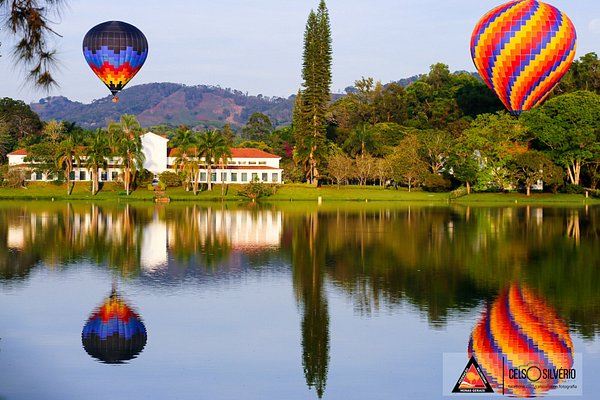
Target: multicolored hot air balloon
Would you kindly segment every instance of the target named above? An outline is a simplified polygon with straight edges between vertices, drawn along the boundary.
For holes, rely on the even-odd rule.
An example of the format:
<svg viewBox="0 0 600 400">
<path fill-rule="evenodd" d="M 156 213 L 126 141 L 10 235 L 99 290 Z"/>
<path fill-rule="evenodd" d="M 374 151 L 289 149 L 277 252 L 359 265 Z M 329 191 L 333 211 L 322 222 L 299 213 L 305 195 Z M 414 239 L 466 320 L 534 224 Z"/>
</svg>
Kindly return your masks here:
<svg viewBox="0 0 600 400">
<path fill-rule="evenodd" d="M 102 305 L 91 314 L 82 331 L 82 339 L 83 347 L 89 355 L 105 363 L 116 364 L 135 358 L 144 349 L 147 339 L 146 329 L 140 318 L 121 298 L 114 289 L 111 294 Z"/>
<path fill-rule="evenodd" d="M 576 52 L 576 32 L 573 24 L 565 14 L 553 6 L 534 0 L 519 0 L 509 2 L 490 11 L 476 25 L 471 38 L 471 56 L 478 71 L 484 81 L 496 94 L 513 115 L 517 115 L 538 105 L 543 102 L 571 66 Z"/>
<path fill-rule="evenodd" d="M 117 21 L 109 21 L 100 24 L 90 29 L 83 39 L 83 53 L 88 64 L 93 71 L 109 89 L 113 95 L 113 101 L 119 101 L 116 95 L 140 70 L 148 55 L 148 44 L 145 36 L 138 28 L 125 22 Z"/>
<path fill-rule="evenodd" d="M 552 390 L 552 386 L 560 383 L 560 379 L 543 376 L 543 371 L 562 369 L 569 371 L 573 366 L 574 349 L 568 328 L 552 308 L 542 299 L 525 286 L 514 284 L 501 293 L 491 306 L 487 307 L 482 318 L 472 332 L 469 344 L 469 357 L 474 356 L 494 389 L 499 389 L 504 379 L 504 388 L 505 394 L 521 397 L 537 397 Z"/>
</svg>

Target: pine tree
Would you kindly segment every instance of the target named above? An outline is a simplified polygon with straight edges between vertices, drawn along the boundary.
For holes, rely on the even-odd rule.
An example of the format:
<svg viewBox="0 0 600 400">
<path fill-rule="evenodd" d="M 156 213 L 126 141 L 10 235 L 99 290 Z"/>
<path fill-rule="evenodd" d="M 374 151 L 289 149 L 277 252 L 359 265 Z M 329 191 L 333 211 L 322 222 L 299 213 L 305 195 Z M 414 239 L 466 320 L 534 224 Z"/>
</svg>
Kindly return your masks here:
<svg viewBox="0 0 600 400">
<path fill-rule="evenodd" d="M 311 11 L 308 18 L 304 35 L 304 47 L 302 76 L 304 89 L 300 92 L 296 102 L 294 113 L 294 132 L 296 140 L 296 152 L 298 156 L 296 162 L 302 164 L 306 173 L 307 183 L 315 183 L 318 176 L 318 166 L 324 158 L 326 152 L 325 145 L 326 123 L 325 119 L 326 109 L 330 99 L 332 51 L 330 22 L 327 8 L 324 0 L 321 0 L 317 12 Z"/>
</svg>

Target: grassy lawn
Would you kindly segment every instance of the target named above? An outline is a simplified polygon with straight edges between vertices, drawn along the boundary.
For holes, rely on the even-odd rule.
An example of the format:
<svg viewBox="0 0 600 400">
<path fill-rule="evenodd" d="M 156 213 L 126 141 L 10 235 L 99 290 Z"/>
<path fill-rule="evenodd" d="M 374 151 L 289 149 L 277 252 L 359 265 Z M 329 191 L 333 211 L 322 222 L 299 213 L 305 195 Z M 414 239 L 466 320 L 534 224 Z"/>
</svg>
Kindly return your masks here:
<svg viewBox="0 0 600 400">
<path fill-rule="evenodd" d="M 385 189 L 375 186 L 360 187 L 356 186 L 324 186 L 319 188 L 304 184 L 288 184 L 279 186 L 276 194 L 261 201 L 270 203 L 303 201 L 316 203 L 321 199 L 322 203 L 335 202 L 408 202 L 446 203 L 450 202 L 448 193 L 429 193 L 418 189 L 409 192 L 405 189 Z M 127 197 L 121 186 L 107 182 L 96 196 L 90 194 L 90 182 L 76 183 L 71 196 L 66 195 L 66 185 L 56 185 L 52 183 L 32 182 L 25 188 L 12 189 L 0 187 L 0 200 L 75 200 L 98 201 L 153 201 L 154 193 L 144 188 L 138 188 Z M 451 203 L 476 205 L 497 204 L 600 204 L 600 199 L 586 198 L 582 195 L 556 194 L 534 194 L 530 197 L 516 193 L 477 193 L 452 200 Z M 182 187 L 168 188 L 165 194 L 173 201 L 192 201 L 196 202 L 221 201 L 247 202 L 237 193 L 240 186 L 232 185 L 228 187 L 226 195 L 222 197 L 220 185 L 215 185 L 212 192 L 204 191 L 195 196 L 190 192 L 186 192 Z"/>
</svg>

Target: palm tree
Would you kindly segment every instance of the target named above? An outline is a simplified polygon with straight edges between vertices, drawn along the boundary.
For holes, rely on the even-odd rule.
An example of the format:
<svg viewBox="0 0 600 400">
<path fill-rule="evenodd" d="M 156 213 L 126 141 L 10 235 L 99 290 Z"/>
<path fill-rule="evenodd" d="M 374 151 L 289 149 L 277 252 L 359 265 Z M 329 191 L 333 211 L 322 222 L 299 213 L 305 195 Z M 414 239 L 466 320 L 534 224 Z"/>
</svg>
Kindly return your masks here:
<svg viewBox="0 0 600 400">
<path fill-rule="evenodd" d="M 67 182 L 67 195 L 71 195 L 72 189 L 70 176 L 75 164 L 81 165 L 81 160 L 78 147 L 75 144 L 74 140 L 70 137 L 60 142 L 56 155 L 56 167 L 64 171 L 64 175 Z"/>
<path fill-rule="evenodd" d="M 199 158 L 204 157 L 206 167 L 207 171 L 208 191 L 212 191 L 212 166 L 213 160 L 217 160 L 224 155 L 224 149 L 226 146 L 226 141 L 223 136 L 219 131 L 205 131 L 199 135 L 198 142 L 198 154 Z"/>
<path fill-rule="evenodd" d="M 177 130 L 175 138 L 173 140 L 179 151 L 175 163 L 177 169 L 181 170 L 186 190 L 188 192 L 190 183 L 192 183 L 194 194 L 196 194 L 198 185 L 196 178 L 198 170 L 197 154 L 197 150 L 195 146 L 196 142 L 196 136 L 188 128 L 181 128 Z"/>
<path fill-rule="evenodd" d="M 349 137 L 344 144 L 344 148 L 349 151 L 351 155 L 356 156 L 360 154 L 361 158 L 365 157 L 367 153 L 376 153 L 378 145 L 373 131 L 371 126 L 363 123 L 357 126 L 351 133 Z"/>
<path fill-rule="evenodd" d="M 228 140 L 226 138 L 220 131 L 219 134 L 223 139 L 222 142 L 215 150 L 215 157 L 218 161 L 219 167 L 221 171 L 221 195 L 224 196 L 224 191 L 225 185 L 223 177 L 223 170 L 229 159 L 233 158 L 232 157 L 231 147 Z"/>
<path fill-rule="evenodd" d="M 86 148 L 85 154 L 86 158 L 86 165 L 91 174 L 92 180 L 92 195 L 95 195 L 99 191 L 98 174 L 100 168 L 106 168 L 111 151 L 109 144 L 104 131 L 98 129 L 93 135 L 92 144 Z"/>
<path fill-rule="evenodd" d="M 125 114 L 121 116 L 119 123 L 113 122 L 109 123 L 108 129 L 112 150 L 114 155 L 120 158 L 120 163 L 123 169 L 123 182 L 127 195 L 130 195 L 131 184 L 135 179 L 136 172 L 143 168 L 145 157 L 142 151 L 142 145 L 140 135 L 142 131 L 139 122 L 135 116 Z"/>
</svg>

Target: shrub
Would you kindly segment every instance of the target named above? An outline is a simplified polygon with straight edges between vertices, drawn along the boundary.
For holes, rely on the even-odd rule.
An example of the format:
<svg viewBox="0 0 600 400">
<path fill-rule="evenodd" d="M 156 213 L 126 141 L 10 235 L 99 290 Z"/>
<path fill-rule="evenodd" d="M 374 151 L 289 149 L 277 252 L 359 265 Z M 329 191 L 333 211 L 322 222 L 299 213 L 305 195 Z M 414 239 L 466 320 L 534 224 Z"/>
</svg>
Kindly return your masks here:
<svg viewBox="0 0 600 400">
<path fill-rule="evenodd" d="M 447 179 L 440 175 L 434 174 L 428 174 L 424 180 L 423 186 L 423 190 L 429 192 L 445 192 L 449 190 L 451 186 L 451 182 Z"/>
<path fill-rule="evenodd" d="M 260 198 L 271 196 L 272 194 L 276 193 L 277 187 L 271 184 L 266 184 L 255 180 L 254 181 L 242 186 L 242 188 L 238 191 L 238 195 L 249 199 L 254 201 Z"/>
<path fill-rule="evenodd" d="M 15 168 L 11 168 L 7 166 L 3 166 L 1 172 L 1 180 L 2 186 L 10 188 L 19 188 L 25 186 L 25 171 Z"/>
<path fill-rule="evenodd" d="M 585 192 L 585 188 L 581 187 L 583 186 L 567 183 L 563 188 L 563 192 L 569 194 L 584 194 Z"/>
<path fill-rule="evenodd" d="M 177 187 L 182 185 L 182 181 L 180 176 L 177 173 L 169 171 L 165 171 L 159 175 L 159 182 L 162 183 L 168 187 Z"/>
<path fill-rule="evenodd" d="M 143 187 L 149 184 L 151 184 L 154 177 L 154 174 L 146 169 L 144 169 L 144 170 L 138 173 L 135 178 L 135 183 L 136 187 Z"/>
<path fill-rule="evenodd" d="M 450 199 L 455 199 L 468 195 L 468 192 L 466 187 L 462 186 L 450 192 L 450 196 L 449 194 Z"/>
</svg>

